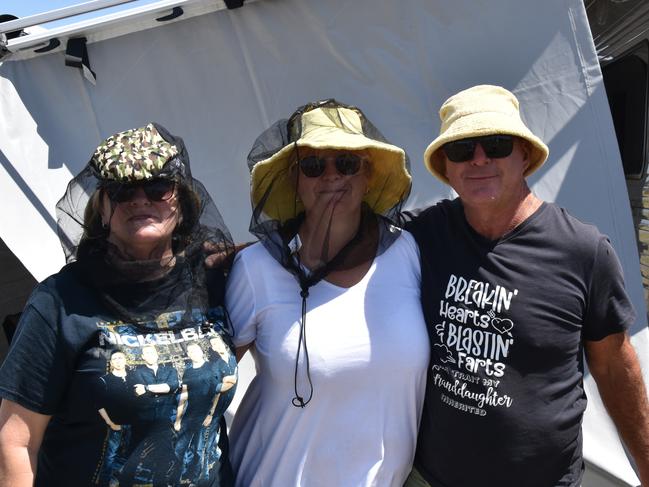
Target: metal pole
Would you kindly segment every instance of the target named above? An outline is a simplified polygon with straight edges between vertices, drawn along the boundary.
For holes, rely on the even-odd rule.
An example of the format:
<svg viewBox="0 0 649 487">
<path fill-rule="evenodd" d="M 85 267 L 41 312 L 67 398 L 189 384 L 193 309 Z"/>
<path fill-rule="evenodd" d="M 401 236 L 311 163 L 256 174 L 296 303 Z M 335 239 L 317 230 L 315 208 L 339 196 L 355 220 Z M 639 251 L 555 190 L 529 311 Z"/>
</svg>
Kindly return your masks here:
<svg viewBox="0 0 649 487">
<path fill-rule="evenodd" d="M 78 15 L 132 2 L 137 0 L 94 0 L 84 3 L 70 6 L 6 22 L 0 23 L 0 34 L 8 32 L 18 31 L 24 28 Z"/>
</svg>

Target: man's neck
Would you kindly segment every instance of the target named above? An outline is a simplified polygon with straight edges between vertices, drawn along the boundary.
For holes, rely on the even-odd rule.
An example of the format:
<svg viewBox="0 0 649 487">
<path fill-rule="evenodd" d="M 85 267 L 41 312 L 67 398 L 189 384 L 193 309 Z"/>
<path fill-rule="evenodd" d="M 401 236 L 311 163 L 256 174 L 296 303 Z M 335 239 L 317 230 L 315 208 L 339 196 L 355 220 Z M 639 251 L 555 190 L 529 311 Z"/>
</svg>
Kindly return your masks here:
<svg viewBox="0 0 649 487">
<path fill-rule="evenodd" d="M 464 204 L 464 210 L 467 221 L 474 230 L 481 235 L 491 240 L 497 240 L 513 230 L 526 220 L 540 207 L 543 202 L 538 198 L 525 186 L 521 192 L 520 196 L 511 200 L 507 205 L 482 205 L 473 207 L 469 205 Z"/>
</svg>

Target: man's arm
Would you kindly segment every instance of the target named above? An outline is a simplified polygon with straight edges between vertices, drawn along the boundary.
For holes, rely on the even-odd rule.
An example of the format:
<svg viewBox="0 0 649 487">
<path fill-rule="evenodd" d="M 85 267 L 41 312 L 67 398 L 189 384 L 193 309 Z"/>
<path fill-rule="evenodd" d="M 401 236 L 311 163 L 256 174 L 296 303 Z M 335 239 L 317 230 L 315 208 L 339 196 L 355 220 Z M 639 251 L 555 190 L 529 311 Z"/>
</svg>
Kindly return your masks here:
<svg viewBox="0 0 649 487">
<path fill-rule="evenodd" d="M 0 487 L 29 487 L 33 485 L 37 461 L 37 456 L 47 424 L 50 420 L 50 416 L 37 413 L 29 410 L 11 401 L 4 399 L 0 407 Z"/>
<path fill-rule="evenodd" d="M 214 397 L 211 406 L 210 410 L 208 414 L 204 420 L 202 424 L 204 427 L 208 427 L 211 424 L 216 407 L 220 398 L 221 393 L 219 391 Z"/>
<path fill-rule="evenodd" d="M 121 430 L 121 425 L 118 425 L 113 422 L 108 414 L 108 413 L 105 408 L 100 408 L 98 411 L 100 415 L 104 420 L 106 423 L 112 430 L 117 431 Z"/>
<path fill-rule="evenodd" d="M 613 420 L 624 442 L 635 460 L 642 485 L 649 486 L 649 402 L 638 359 L 626 333 L 622 332 L 610 335 L 599 341 L 585 341 L 585 351 L 588 364 L 606 409 Z"/>
<path fill-rule="evenodd" d="M 179 403 L 177 409 L 176 418 L 174 424 L 174 429 L 179 432 L 181 428 L 181 421 L 185 411 L 188 395 L 187 384 L 182 384 L 182 391 L 179 398 Z"/>
<path fill-rule="evenodd" d="M 148 390 L 159 394 L 162 393 L 175 393 L 180 386 L 180 383 L 176 369 L 171 366 L 166 365 L 159 368 L 159 377 L 156 381 L 156 384 L 149 385 Z"/>
<path fill-rule="evenodd" d="M 149 384 L 144 386 L 144 390 L 152 393 L 159 394 L 167 394 L 171 392 L 171 386 L 167 383 L 159 383 L 155 384 Z"/>
</svg>

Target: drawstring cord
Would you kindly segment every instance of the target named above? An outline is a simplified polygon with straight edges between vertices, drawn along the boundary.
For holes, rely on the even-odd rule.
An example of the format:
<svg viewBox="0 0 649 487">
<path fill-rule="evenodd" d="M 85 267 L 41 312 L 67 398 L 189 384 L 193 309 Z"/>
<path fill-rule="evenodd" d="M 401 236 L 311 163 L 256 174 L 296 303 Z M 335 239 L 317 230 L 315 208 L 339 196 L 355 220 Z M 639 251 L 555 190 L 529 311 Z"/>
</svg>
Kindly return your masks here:
<svg viewBox="0 0 649 487">
<path fill-rule="evenodd" d="M 298 278 L 301 291 L 300 295 L 302 299 L 302 309 L 298 345 L 295 362 L 294 377 L 294 389 L 295 395 L 292 400 L 293 406 L 303 408 L 311 401 L 314 393 L 314 389 L 310 372 L 310 364 L 306 338 L 306 325 L 307 299 L 309 295 L 309 288 L 316 284 L 329 274 L 329 272 L 345 259 L 353 247 L 364 238 L 366 222 L 362 220 L 354 236 L 338 253 L 333 259 L 307 276 L 300 263 L 298 252 L 292 252 L 288 249 L 288 255 L 292 255 L 295 257 L 288 259 L 287 263 L 288 267 L 294 274 Z M 298 382 L 299 360 L 304 348 L 304 355 L 306 366 L 306 372 L 309 388 L 309 392 L 306 400 L 298 393 Z"/>
<path fill-rule="evenodd" d="M 309 295 L 308 283 L 301 284 L 301 290 L 300 294 L 302 298 L 302 312 L 298 345 L 295 363 L 294 380 L 294 389 L 295 395 L 291 403 L 296 407 L 304 408 L 311 400 L 313 396 L 313 385 L 310 373 L 310 367 L 308 351 L 306 339 L 306 329 L 305 325 L 306 315 L 306 300 Z M 309 393 L 305 402 L 304 398 L 298 393 L 297 387 L 299 362 L 302 346 L 303 344 L 306 367 L 306 373 L 309 386 Z"/>
</svg>

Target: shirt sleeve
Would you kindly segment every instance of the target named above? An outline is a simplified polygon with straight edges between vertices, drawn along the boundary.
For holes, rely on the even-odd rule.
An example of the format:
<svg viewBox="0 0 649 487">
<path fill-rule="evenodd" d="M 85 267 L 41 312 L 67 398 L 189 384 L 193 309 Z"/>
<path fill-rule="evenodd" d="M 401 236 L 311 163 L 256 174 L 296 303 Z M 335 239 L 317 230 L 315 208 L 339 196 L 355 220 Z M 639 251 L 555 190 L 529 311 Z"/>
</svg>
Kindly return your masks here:
<svg viewBox="0 0 649 487">
<path fill-rule="evenodd" d="M 253 342 L 256 337 L 256 308 L 255 295 L 246 260 L 243 252 L 237 255 L 226 284 L 226 305 L 233 328 L 234 333 L 233 340 L 235 347 L 239 347 L 247 345 Z"/>
<path fill-rule="evenodd" d="M 420 256 L 419 249 L 416 243 L 412 234 L 409 231 L 405 230 L 403 232 L 403 237 L 406 243 L 406 257 L 407 261 L 411 266 L 417 282 L 421 284 L 421 273 Z"/>
<path fill-rule="evenodd" d="M 636 315 L 625 288 L 622 270 L 619 260 L 607 237 L 601 235 L 598 245 L 593 265 L 586 312 L 584 323 L 584 339 L 589 340 L 600 340 L 611 334 L 622 332 L 631 326 L 635 320 Z"/>
<path fill-rule="evenodd" d="M 66 392 L 72 373 L 72 364 L 68 357 L 68 348 L 60 328 L 60 306 L 55 297 L 40 285 L 31 296 L 21 316 L 7 356 L 0 370 L 0 396 L 38 413 L 52 415 L 56 413 Z"/>
</svg>

